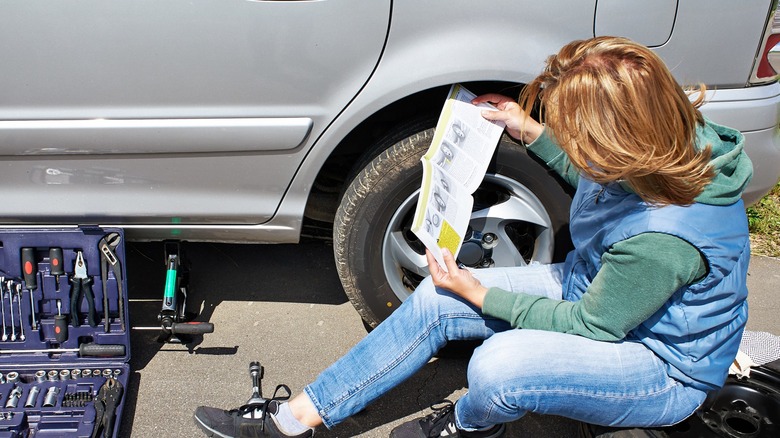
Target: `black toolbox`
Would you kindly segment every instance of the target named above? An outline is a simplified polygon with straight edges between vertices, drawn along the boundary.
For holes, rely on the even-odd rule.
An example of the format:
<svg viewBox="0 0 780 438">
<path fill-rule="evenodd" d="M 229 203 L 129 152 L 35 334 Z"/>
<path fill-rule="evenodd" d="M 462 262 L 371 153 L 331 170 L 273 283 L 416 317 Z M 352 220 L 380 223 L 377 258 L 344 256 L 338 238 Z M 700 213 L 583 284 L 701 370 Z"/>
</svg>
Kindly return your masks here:
<svg viewBox="0 0 780 438">
<path fill-rule="evenodd" d="M 0 343 L 0 437 L 92 437 L 117 436 L 124 403 L 129 375 L 130 345 L 123 230 L 94 227 L 57 229 L 0 229 L 0 265 L 3 331 Z M 94 299 L 94 308 L 90 302 L 90 294 Z"/>
</svg>

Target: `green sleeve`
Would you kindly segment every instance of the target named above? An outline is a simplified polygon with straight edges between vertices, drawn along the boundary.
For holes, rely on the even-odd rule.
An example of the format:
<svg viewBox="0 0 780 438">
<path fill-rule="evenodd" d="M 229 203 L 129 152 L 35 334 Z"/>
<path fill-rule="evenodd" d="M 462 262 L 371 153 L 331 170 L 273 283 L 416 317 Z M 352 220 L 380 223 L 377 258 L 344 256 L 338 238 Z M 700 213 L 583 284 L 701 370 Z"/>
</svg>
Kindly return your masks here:
<svg viewBox="0 0 780 438">
<path fill-rule="evenodd" d="M 569 184 L 573 187 L 577 187 L 579 179 L 579 172 L 571 163 L 568 157 L 557 143 L 549 129 L 545 128 L 541 135 L 534 141 L 527 145 L 527 149 L 544 161 L 551 169 L 557 173 Z"/>
<path fill-rule="evenodd" d="M 496 288 L 489 289 L 483 304 L 483 313 L 510 322 L 513 327 L 544 330 L 575 334 L 598 340 L 612 341 L 623 339 L 625 335 L 655 313 L 680 287 L 694 283 L 706 274 L 706 263 L 696 248 L 678 237 L 660 233 L 644 233 L 617 243 L 602 257 L 602 266 L 580 301 L 572 302 L 507 291 Z"/>
</svg>

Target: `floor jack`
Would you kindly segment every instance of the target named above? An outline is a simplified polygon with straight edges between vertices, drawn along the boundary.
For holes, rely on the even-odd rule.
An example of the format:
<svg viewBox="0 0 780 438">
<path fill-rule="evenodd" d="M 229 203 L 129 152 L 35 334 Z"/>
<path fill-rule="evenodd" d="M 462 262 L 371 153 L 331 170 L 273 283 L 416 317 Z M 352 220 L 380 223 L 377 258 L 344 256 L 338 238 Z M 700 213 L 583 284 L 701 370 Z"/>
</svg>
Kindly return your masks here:
<svg viewBox="0 0 780 438">
<path fill-rule="evenodd" d="M 158 338 L 158 342 L 165 343 L 176 343 L 187 344 L 192 341 L 191 335 L 202 335 L 214 332 L 214 324 L 206 322 L 195 322 L 189 321 L 198 314 L 186 312 L 186 305 L 188 281 L 188 269 L 182 258 L 180 243 L 176 241 L 165 241 L 164 245 L 166 269 L 166 278 L 161 310 L 158 316 L 161 332 Z M 155 329 L 151 327 L 136 327 L 136 329 L 144 330 Z"/>
<path fill-rule="evenodd" d="M 214 324 L 205 322 L 192 322 L 188 321 L 196 315 L 187 314 L 186 309 L 188 278 L 188 269 L 182 259 L 179 241 L 164 242 L 165 248 L 167 272 L 161 311 L 157 317 L 161 325 L 162 332 L 158 338 L 159 342 L 189 343 L 192 335 L 200 335 L 214 332 Z"/>
</svg>

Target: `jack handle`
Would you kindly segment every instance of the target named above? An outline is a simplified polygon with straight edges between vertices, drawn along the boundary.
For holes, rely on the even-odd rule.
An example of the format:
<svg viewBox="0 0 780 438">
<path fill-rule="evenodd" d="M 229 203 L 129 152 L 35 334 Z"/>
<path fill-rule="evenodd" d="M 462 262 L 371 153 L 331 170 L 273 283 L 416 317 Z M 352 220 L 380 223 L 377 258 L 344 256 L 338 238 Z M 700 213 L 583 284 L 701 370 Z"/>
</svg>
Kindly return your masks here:
<svg viewBox="0 0 780 438">
<path fill-rule="evenodd" d="M 162 325 L 162 331 L 173 334 L 183 334 L 194 335 L 205 334 L 214 332 L 214 324 L 206 322 L 187 322 L 183 323 L 172 323 L 169 325 Z"/>
</svg>

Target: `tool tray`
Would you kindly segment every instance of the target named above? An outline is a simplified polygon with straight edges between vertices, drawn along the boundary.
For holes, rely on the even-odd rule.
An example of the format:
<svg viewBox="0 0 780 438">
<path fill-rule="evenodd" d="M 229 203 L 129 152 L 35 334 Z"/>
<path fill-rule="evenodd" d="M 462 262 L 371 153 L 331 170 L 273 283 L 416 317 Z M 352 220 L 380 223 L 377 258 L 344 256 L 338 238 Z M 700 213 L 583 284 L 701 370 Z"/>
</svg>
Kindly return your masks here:
<svg viewBox="0 0 780 438">
<path fill-rule="evenodd" d="M 97 417 L 100 390 L 104 385 L 124 388 L 116 408 L 111 436 L 117 436 L 123 408 L 129 374 L 130 345 L 123 230 L 81 227 L 61 229 L 0 229 L 0 270 L 2 293 L 3 336 L 0 345 L 0 437 L 81 437 L 104 436 L 105 427 L 93 436 L 97 424 L 99 430 L 104 416 Z M 71 314 L 71 293 L 74 281 L 75 267 L 79 253 L 86 267 L 86 277 L 94 295 L 95 327 L 91 326 L 87 318 L 89 309 L 86 292 L 78 301 L 78 318 Z M 108 263 L 103 273 L 103 253 L 99 246 L 107 236 L 120 238 L 112 241 L 118 277 Z M 104 290 L 108 301 L 108 325 L 105 317 Z M 51 248 L 61 249 L 61 260 Z M 63 324 L 67 330 L 67 338 L 62 331 Z M 62 262 L 62 272 L 56 267 Z"/>
</svg>

